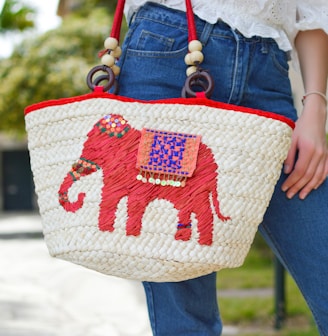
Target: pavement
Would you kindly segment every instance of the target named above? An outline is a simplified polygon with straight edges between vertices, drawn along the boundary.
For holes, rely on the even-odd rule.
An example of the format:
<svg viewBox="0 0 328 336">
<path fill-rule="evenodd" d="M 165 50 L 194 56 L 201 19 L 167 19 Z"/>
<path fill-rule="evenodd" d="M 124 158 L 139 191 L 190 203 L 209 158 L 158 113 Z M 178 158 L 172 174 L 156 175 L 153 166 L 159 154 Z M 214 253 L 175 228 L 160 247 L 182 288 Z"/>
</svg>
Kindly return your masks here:
<svg viewBox="0 0 328 336">
<path fill-rule="evenodd" d="M 139 282 L 131 281 L 103 275 L 76 265 L 50 257 L 45 244 L 42 239 L 40 217 L 34 213 L 16 213 L 6 215 L 0 214 L 0 336 L 151 336 L 145 299 L 142 286 Z M 223 335 L 236 335 L 240 334 L 235 327 L 225 327 Z"/>
<path fill-rule="evenodd" d="M 151 336 L 143 290 L 140 283 L 102 275 L 73 264 L 49 257 L 44 240 L 32 237 L 37 237 L 41 230 L 41 221 L 38 215 L 17 214 L 0 217 L 0 280 L 0 336 L 119 336 Z"/>
</svg>

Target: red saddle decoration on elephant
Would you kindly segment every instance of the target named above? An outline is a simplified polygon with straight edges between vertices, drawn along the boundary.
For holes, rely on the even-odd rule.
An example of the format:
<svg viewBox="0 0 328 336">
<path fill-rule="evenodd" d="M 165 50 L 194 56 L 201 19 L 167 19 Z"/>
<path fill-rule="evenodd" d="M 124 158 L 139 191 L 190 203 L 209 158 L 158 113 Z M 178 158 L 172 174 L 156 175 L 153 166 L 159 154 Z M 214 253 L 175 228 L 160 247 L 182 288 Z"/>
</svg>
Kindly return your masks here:
<svg viewBox="0 0 328 336">
<path fill-rule="evenodd" d="M 141 137 L 138 151 L 137 162 L 137 168 L 141 170 L 137 178 L 142 181 L 165 186 L 184 187 L 187 178 L 192 176 L 196 166 L 201 136 L 189 134 L 150 129 L 144 128 L 141 132 Z"/>
</svg>

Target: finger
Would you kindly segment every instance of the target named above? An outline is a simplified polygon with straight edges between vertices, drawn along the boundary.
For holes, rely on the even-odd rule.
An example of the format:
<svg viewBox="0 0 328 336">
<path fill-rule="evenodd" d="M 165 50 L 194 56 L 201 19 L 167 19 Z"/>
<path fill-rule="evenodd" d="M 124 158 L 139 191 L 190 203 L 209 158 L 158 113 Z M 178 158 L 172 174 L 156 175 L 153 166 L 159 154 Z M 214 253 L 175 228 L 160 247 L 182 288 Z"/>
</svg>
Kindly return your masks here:
<svg viewBox="0 0 328 336">
<path fill-rule="evenodd" d="M 328 176 L 328 156 L 327 154 L 325 161 L 325 163 L 323 171 L 322 177 L 317 184 L 314 189 L 318 189 L 319 188 L 321 184 L 325 182 Z"/>
<path fill-rule="evenodd" d="M 303 188 L 300 192 L 299 195 L 300 199 L 305 199 L 311 191 L 312 191 L 318 188 L 322 183 L 324 179 L 323 179 L 325 168 L 325 160 L 321 160 L 323 161 L 317 166 L 317 169 L 313 177 Z"/>
<path fill-rule="evenodd" d="M 299 156 L 296 162 L 293 170 L 282 186 L 282 190 L 286 192 L 288 191 L 287 196 L 287 197 L 292 198 L 306 183 L 307 182 L 302 182 L 302 179 L 304 179 L 304 175 L 311 176 L 312 177 L 314 173 L 314 170 L 312 173 L 308 170 L 310 166 L 312 159 L 312 155 L 307 154 L 303 152 L 298 154 L 300 155 Z M 306 178 L 309 179 L 309 177 Z"/>
<path fill-rule="evenodd" d="M 294 197 L 297 193 L 301 191 L 313 178 L 317 170 L 320 162 L 320 156 L 313 155 L 313 152 L 309 151 L 304 151 L 300 153 L 295 165 L 294 169 L 288 178 L 285 182 L 285 186 L 287 193 L 287 197 L 290 198 Z M 316 177 L 312 182 L 309 187 L 312 188 L 317 184 L 318 180 Z"/>
<path fill-rule="evenodd" d="M 326 168 L 327 158 L 322 152 L 316 151 L 310 159 L 306 158 L 304 162 L 308 161 L 309 162 L 307 167 L 300 179 L 288 190 L 287 197 L 292 198 L 298 191 L 300 199 L 305 199 L 310 192 L 320 185 L 323 181 Z M 303 164 L 301 158 L 300 159 L 295 166 L 295 170 L 298 170 L 299 164 Z"/>
<path fill-rule="evenodd" d="M 297 149 L 297 143 L 295 139 L 293 139 L 292 142 L 291 146 L 289 150 L 286 158 L 284 162 L 284 173 L 286 174 L 290 174 L 293 168 L 296 157 Z"/>
</svg>

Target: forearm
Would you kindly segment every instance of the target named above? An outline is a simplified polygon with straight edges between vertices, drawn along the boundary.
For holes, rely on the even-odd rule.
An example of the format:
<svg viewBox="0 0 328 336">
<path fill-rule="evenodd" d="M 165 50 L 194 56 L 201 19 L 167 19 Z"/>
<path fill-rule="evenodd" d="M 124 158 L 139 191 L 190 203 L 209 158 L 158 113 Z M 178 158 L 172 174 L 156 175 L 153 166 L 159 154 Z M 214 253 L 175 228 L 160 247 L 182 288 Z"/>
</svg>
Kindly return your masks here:
<svg viewBox="0 0 328 336">
<path fill-rule="evenodd" d="M 302 31 L 298 33 L 295 41 L 295 45 L 298 53 L 302 75 L 305 93 L 317 91 L 326 94 L 327 88 L 328 64 L 328 35 L 322 30 L 316 30 Z M 311 99 L 315 99 L 312 96 Z M 316 99 L 320 99 L 318 96 Z"/>
<path fill-rule="evenodd" d="M 308 31 L 300 32 L 297 36 L 295 43 L 298 52 L 304 86 L 305 94 L 312 92 L 318 92 L 322 94 L 312 94 L 306 96 L 302 113 L 296 124 L 292 139 L 292 144 L 285 162 L 285 173 L 289 175 L 281 188 L 286 191 L 287 197 L 292 198 L 297 192 L 302 200 L 314 189 L 316 189 L 326 180 L 328 173 L 328 153 L 325 130 L 327 114 L 327 99 L 325 98 L 327 87 L 328 65 L 328 35 L 321 30 Z"/>
</svg>

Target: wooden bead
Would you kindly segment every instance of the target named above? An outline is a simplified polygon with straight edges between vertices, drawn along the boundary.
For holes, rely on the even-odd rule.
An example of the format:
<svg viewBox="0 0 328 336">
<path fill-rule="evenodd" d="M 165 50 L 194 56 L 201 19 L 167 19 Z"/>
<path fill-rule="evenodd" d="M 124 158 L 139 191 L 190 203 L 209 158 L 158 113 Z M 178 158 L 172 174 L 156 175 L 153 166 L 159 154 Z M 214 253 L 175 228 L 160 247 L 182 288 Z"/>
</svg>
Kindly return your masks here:
<svg viewBox="0 0 328 336">
<path fill-rule="evenodd" d="M 110 55 L 111 55 L 116 58 L 119 58 L 120 57 L 122 53 L 122 49 L 118 46 L 113 50 L 111 51 Z"/>
<path fill-rule="evenodd" d="M 118 76 L 120 73 L 120 67 L 114 64 L 111 68 L 115 76 Z"/>
<path fill-rule="evenodd" d="M 203 46 L 202 45 L 200 41 L 198 40 L 193 40 L 191 41 L 190 41 L 188 45 L 188 49 L 190 52 L 197 51 L 201 51 Z"/>
<path fill-rule="evenodd" d="M 190 53 L 189 53 L 186 55 L 184 60 L 185 60 L 186 65 L 196 65 L 202 63 L 202 62 L 204 58 L 203 53 L 199 51 L 194 51 Z"/>
<path fill-rule="evenodd" d="M 197 67 L 195 66 L 189 66 L 186 71 L 186 73 L 187 77 L 196 72 L 197 71 Z"/>
<path fill-rule="evenodd" d="M 191 57 L 191 54 L 189 53 L 185 56 L 184 60 L 186 65 L 193 65 Z"/>
<path fill-rule="evenodd" d="M 109 50 L 115 50 L 117 48 L 118 44 L 118 43 L 117 39 L 116 39 L 112 37 L 108 37 L 108 39 L 107 37 L 104 43 L 105 48 Z"/>
<path fill-rule="evenodd" d="M 204 58 L 203 53 L 200 51 L 194 51 L 190 53 L 191 56 L 192 64 L 199 64 L 203 62 Z"/>
<path fill-rule="evenodd" d="M 111 67 L 113 66 L 115 62 L 115 58 L 112 55 L 106 54 L 103 56 L 102 56 L 101 60 L 102 64 L 107 65 L 105 66 Z"/>
</svg>

